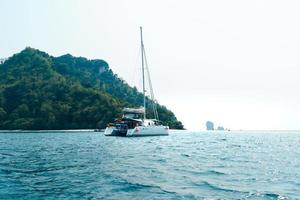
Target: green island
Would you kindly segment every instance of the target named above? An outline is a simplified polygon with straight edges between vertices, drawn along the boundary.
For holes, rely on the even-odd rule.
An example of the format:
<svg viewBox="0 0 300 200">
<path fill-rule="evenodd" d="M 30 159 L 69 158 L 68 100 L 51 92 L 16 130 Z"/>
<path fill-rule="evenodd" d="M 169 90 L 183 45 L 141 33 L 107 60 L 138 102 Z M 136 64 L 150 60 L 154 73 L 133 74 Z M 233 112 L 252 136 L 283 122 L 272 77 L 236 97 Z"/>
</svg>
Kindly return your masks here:
<svg viewBox="0 0 300 200">
<path fill-rule="evenodd" d="M 123 107 L 138 107 L 143 105 L 143 96 L 135 87 L 131 87 L 123 80 L 113 73 L 108 64 L 103 60 L 91 60 L 81 57 L 74 57 L 68 54 L 58 57 L 51 56 L 46 53 L 39 50 L 28 47 L 4 61 L 0 66 L 0 130 L 44 130 L 67 129 L 84 129 L 105 128 L 106 124 L 116 118 L 121 116 Z M 163 124 L 168 125 L 172 129 L 183 129 L 183 123 L 179 122 L 173 112 L 169 110 L 163 105 L 157 104 L 159 117 Z M 148 117 L 151 118 L 152 112 L 149 111 Z"/>
</svg>

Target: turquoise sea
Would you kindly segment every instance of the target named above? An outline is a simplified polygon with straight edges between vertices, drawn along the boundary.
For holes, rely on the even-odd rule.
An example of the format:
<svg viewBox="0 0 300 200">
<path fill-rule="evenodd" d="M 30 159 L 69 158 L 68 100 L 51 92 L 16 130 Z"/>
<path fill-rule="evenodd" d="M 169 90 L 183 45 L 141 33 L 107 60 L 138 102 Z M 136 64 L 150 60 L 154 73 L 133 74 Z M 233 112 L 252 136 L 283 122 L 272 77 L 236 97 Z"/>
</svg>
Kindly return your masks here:
<svg viewBox="0 0 300 200">
<path fill-rule="evenodd" d="M 300 199 L 300 132 L 294 131 L 255 131 L 207 132 L 171 131 L 169 136 L 132 138 L 106 137 L 100 132 L 57 132 L 0 133 L 0 199 L 123 199 L 247 199 Z"/>
</svg>

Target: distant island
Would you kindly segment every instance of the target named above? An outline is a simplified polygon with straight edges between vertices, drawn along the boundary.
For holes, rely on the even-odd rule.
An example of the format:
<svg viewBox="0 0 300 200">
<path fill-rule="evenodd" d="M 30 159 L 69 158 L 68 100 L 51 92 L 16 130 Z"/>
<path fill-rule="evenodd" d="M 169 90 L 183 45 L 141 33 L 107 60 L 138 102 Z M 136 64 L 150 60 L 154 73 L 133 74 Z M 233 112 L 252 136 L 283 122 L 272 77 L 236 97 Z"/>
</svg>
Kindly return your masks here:
<svg viewBox="0 0 300 200">
<path fill-rule="evenodd" d="M 207 121 L 206 124 L 206 130 L 215 130 L 224 131 L 224 130 L 228 131 L 230 129 L 226 129 L 222 126 L 218 126 L 216 130 L 214 127 L 214 123 L 210 121 Z"/>
<path fill-rule="evenodd" d="M 226 129 L 222 126 L 218 126 L 217 129 L 218 130 L 224 131 Z"/>
<path fill-rule="evenodd" d="M 209 130 L 214 130 L 214 123 L 210 121 L 207 121 L 206 124 L 206 129 Z"/>
<path fill-rule="evenodd" d="M 104 128 L 109 121 L 121 116 L 122 108 L 127 107 L 138 107 L 143 105 L 143 95 L 134 87 L 130 87 L 127 83 L 112 72 L 107 63 L 103 60 L 91 60 L 81 57 L 74 57 L 69 54 L 58 57 L 51 56 L 44 52 L 29 47 L 7 59 L 1 61 L 0 68 L 0 129 L 10 130 L 17 129 L 28 130 L 81 129 Z M 164 106 L 157 104 L 159 118 L 165 125 L 169 125 L 173 129 L 184 129 L 182 123 L 178 121 L 173 112 L 169 110 Z M 151 118 L 152 112 L 149 111 L 148 117 Z"/>
</svg>

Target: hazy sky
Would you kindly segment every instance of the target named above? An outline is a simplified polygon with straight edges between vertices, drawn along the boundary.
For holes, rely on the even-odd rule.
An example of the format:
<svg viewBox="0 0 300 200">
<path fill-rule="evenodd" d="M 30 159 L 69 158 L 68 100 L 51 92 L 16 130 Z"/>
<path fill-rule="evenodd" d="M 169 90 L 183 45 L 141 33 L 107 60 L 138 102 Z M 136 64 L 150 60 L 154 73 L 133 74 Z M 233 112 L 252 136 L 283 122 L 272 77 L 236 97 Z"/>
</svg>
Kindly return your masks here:
<svg viewBox="0 0 300 200">
<path fill-rule="evenodd" d="M 0 57 L 8 57 L 29 46 L 45 51 L 52 55 L 56 56 L 68 53 L 89 58 L 100 58 L 107 61 L 114 72 L 131 84 L 140 85 L 138 81 L 139 57 L 139 25 L 143 26 L 145 43 L 155 94 L 159 102 L 172 110 L 188 129 L 204 129 L 206 120 L 212 120 L 215 124 L 234 129 L 300 129 L 300 11 L 300 2 L 296 0 L 250 0 L 212 0 L 206 1 L 192 0 L 63 0 L 0 0 Z"/>
</svg>

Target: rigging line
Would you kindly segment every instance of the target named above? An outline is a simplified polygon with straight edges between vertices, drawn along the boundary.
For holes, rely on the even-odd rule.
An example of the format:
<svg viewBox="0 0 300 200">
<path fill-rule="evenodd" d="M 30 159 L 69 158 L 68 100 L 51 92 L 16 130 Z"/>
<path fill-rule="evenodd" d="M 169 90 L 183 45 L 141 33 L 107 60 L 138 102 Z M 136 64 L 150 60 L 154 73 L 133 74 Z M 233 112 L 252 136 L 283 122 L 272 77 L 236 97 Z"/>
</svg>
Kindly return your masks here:
<svg viewBox="0 0 300 200">
<path fill-rule="evenodd" d="M 143 40 L 142 27 L 140 27 L 140 31 L 141 43 L 141 54 L 142 54 L 141 56 L 142 60 L 141 58 L 142 64 L 142 71 L 143 85 L 143 89 L 144 103 L 143 101 L 144 105 L 144 110 L 145 108 L 144 117 L 144 121 L 146 118 L 146 98 L 145 91 L 146 93 L 145 88 L 145 79 L 144 74 L 145 76 L 144 71 L 144 47 Z"/>
<path fill-rule="evenodd" d="M 143 46 L 143 51 L 145 59 L 145 66 L 147 73 L 148 83 L 149 81 L 150 94 L 152 102 L 152 106 L 154 114 L 155 119 L 159 120 L 158 116 L 157 107 L 155 100 L 152 84 L 151 78 L 150 75 L 150 71 L 148 65 L 146 54 L 146 52 Z"/>
</svg>

